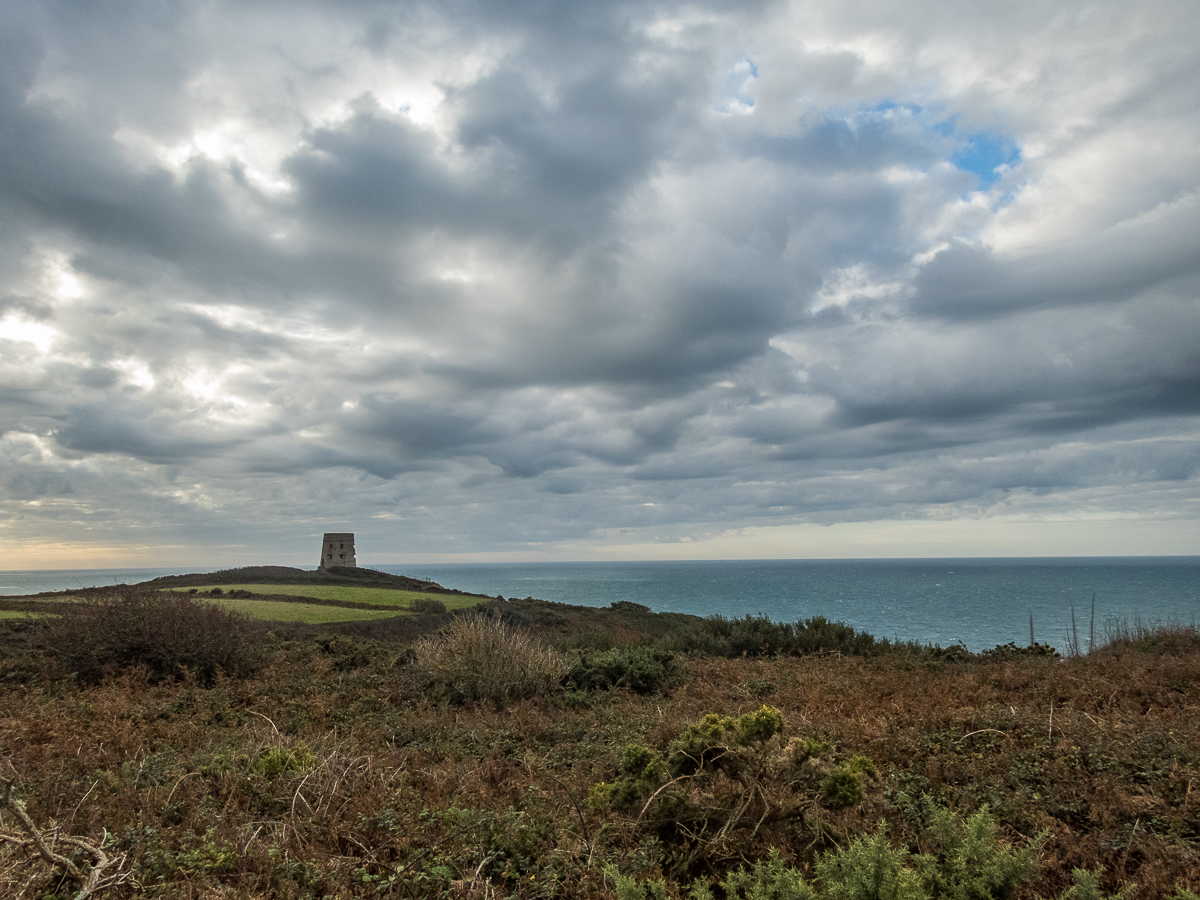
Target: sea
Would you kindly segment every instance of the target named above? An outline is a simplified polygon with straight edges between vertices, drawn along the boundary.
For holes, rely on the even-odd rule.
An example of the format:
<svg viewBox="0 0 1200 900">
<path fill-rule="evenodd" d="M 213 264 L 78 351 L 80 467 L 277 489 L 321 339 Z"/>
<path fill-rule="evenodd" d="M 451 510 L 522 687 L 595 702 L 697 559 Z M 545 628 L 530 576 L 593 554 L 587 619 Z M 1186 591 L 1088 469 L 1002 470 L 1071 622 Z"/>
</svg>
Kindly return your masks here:
<svg viewBox="0 0 1200 900">
<path fill-rule="evenodd" d="M 1029 644 L 1031 628 L 1034 640 L 1066 650 L 1071 644 L 1086 650 L 1089 640 L 1099 643 L 1116 627 L 1163 624 L 1195 625 L 1200 618 L 1200 556 L 1150 557 L 682 561 L 499 563 L 372 565 L 367 559 L 359 563 L 383 571 L 437 582 L 448 588 L 509 598 L 525 597 L 600 608 L 617 601 L 633 601 L 656 611 L 736 618 L 748 615 L 789 623 L 819 615 L 889 639 L 947 646 L 960 644 L 975 652 L 1008 643 Z M 105 569 L 0 571 L 0 596 L 144 581 L 162 575 L 198 571 L 193 569 Z"/>
</svg>

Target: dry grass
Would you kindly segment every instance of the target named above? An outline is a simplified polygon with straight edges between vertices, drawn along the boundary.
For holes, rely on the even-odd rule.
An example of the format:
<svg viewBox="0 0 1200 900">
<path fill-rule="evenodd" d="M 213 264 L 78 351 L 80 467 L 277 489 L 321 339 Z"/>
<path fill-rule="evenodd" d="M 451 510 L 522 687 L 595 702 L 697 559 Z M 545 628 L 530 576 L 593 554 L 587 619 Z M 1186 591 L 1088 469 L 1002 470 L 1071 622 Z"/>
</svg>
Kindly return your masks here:
<svg viewBox="0 0 1200 900">
<path fill-rule="evenodd" d="M 922 793 L 965 815 L 988 803 L 1007 838 L 1020 844 L 1047 828 L 1042 879 L 1020 896 L 1057 896 L 1069 885 L 1071 868 L 1105 866 L 1105 890 L 1137 880 L 1137 898 L 1167 897 L 1177 886 L 1200 887 L 1200 652 L 1179 635 L 1152 643 L 1120 642 L 1083 657 L 930 663 L 904 657 L 686 660 L 685 675 L 666 697 L 604 692 L 572 704 L 559 692 L 513 690 L 500 704 L 434 701 L 425 690 L 428 669 L 412 665 L 403 647 L 348 639 L 294 642 L 275 647 L 265 668 L 238 679 L 218 675 L 210 688 L 188 676 L 155 682 L 143 668 L 117 672 L 92 687 L 58 679 L 10 655 L 0 673 L 0 754 L 19 776 L 15 789 L 39 828 L 72 836 L 123 858 L 125 881 L 105 897 L 611 897 L 602 872 L 607 863 L 635 873 L 669 870 L 674 850 L 632 823 L 637 814 L 595 810 L 584 801 L 595 783 L 612 779 L 622 748 L 634 741 L 665 752 L 688 725 L 713 712 L 736 717 L 769 703 L 783 714 L 785 738 L 808 737 L 828 743 L 834 759 L 869 756 L 878 772 L 861 804 L 820 814 L 829 841 L 870 833 L 885 819 L 893 839 L 915 848 L 922 838 Z M 811 820 L 723 842 L 721 860 L 764 858 L 776 846 L 789 863 L 811 872 L 818 849 Z M 67 896 L 49 872 L 10 847 L 0 850 L 0 896 Z"/>
<path fill-rule="evenodd" d="M 419 640 L 414 647 L 417 667 L 436 691 L 454 700 L 491 700 L 497 702 L 548 694 L 556 689 L 569 670 L 569 664 L 563 654 L 544 645 L 526 630 L 483 615 L 473 615 L 454 619 L 442 632 Z"/>
</svg>

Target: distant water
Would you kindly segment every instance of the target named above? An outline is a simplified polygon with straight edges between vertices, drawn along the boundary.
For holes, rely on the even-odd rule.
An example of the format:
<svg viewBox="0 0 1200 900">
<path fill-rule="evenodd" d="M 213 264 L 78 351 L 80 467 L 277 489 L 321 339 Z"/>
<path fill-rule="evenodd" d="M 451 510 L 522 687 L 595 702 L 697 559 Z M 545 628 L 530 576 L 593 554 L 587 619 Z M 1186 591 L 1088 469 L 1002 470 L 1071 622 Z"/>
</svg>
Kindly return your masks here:
<svg viewBox="0 0 1200 900">
<path fill-rule="evenodd" d="M 1029 643 L 1029 618 L 1032 613 L 1035 640 L 1065 649 L 1073 607 L 1080 644 L 1086 646 L 1094 593 L 1096 638 L 1102 639 L 1104 623 L 1111 620 L 1194 623 L 1200 620 L 1200 556 L 1190 557 L 765 561 L 607 562 L 378 566 L 381 570 L 432 580 L 451 588 L 508 597 L 527 597 L 598 607 L 622 600 L 638 602 L 656 611 L 735 617 L 751 614 L 789 622 L 820 615 L 878 636 L 947 646 L 959 642 L 975 652 L 1012 641 L 1021 645 Z"/>
<path fill-rule="evenodd" d="M 198 570 L 194 568 L 121 568 L 117 569 L 79 569 L 0 571 L 0 596 L 22 595 L 42 592 L 74 590 L 91 587 L 101 587 L 119 584 L 134 584 L 165 575 L 184 574 Z"/>
<path fill-rule="evenodd" d="M 948 646 L 959 641 L 974 652 L 1009 642 L 1028 644 L 1031 613 L 1036 640 L 1065 649 L 1073 607 L 1079 639 L 1086 644 L 1094 593 L 1096 638 L 1109 620 L 1194 623 L 1200 620 L 1200 556 L 1179 557 L 1023 559 L 831 560 L 531 563 L 412 565 L 374 565 L 379 570 L 435 581 L 447 587 L 494 596 L 527 597 L 599 608 L 626 599 L 656 610 L 732 617 L 763 615 L 780 622 L 821 615 L 882 637 Z M 0 596 L 135 582 L 197 569 L 93 569 L 0 572 Z"/>
</svg>

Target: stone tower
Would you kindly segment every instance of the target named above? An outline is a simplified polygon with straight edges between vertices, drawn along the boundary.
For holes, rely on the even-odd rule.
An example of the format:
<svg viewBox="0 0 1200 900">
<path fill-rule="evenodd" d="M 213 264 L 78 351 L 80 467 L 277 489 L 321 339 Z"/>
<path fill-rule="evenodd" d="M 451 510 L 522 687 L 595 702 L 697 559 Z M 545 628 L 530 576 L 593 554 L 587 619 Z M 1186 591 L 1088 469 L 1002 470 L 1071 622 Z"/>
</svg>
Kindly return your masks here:
<svg viewBox="0 0 1200 900">
<path fill-rule="evenodd" d="M 353 533 L 325 533 L 323 538 L 319 569 L 325 569 L 336 566 L 351 567 L 356 567 Z"/>
</svg>

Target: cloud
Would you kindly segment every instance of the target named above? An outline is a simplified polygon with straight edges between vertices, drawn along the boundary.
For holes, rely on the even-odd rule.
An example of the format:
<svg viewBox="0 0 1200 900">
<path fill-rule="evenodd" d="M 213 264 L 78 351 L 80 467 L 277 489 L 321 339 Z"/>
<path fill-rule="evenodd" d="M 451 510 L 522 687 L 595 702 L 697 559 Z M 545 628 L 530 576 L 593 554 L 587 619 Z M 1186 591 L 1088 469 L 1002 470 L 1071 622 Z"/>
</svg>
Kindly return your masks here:
<svg viewBox="0 0 1200 900">
<path fill-rule="evenodd" d="M 331 528 L 413 553 L 612 552 L 614 534 L 704 539 L 761 527 L 1074 514 L 1156 521 L 1196 515 L 1200 413 L 1200 215 L 1196 56 L 1200 15 L 1182 0 L 1144 9 L 1113 2 L 1050 11 L 1029 2 L 994 8 L 811 2 L 592 4 L 213 4 L 132 12 L 119 4 L 51 5 L 11 2 L 0 44 L 0 532 L 64 544 L 190 545 L 236 556 L 261 543 L 281 552 Z"/>
<path fill-rule="evenodd" d="M 1177 290 L 1193 296 L 1200 281 L 1200 262 L 1194 236 L 1200 228 L 1200 195 L 1193 194 L 1174 202 L 1167 202 L 1150 213 L 1101 231 L 1026 253 L 1000 255 L 989 248 L 958 243 L 943 249 L 920 269 L 914 283 L 916 294 L 912 306 L 916 312 L 955 318 L 996 317 L 1017 311 L 1060 306 L 1127 302 L 1157 289 Z"/>
</svg>

